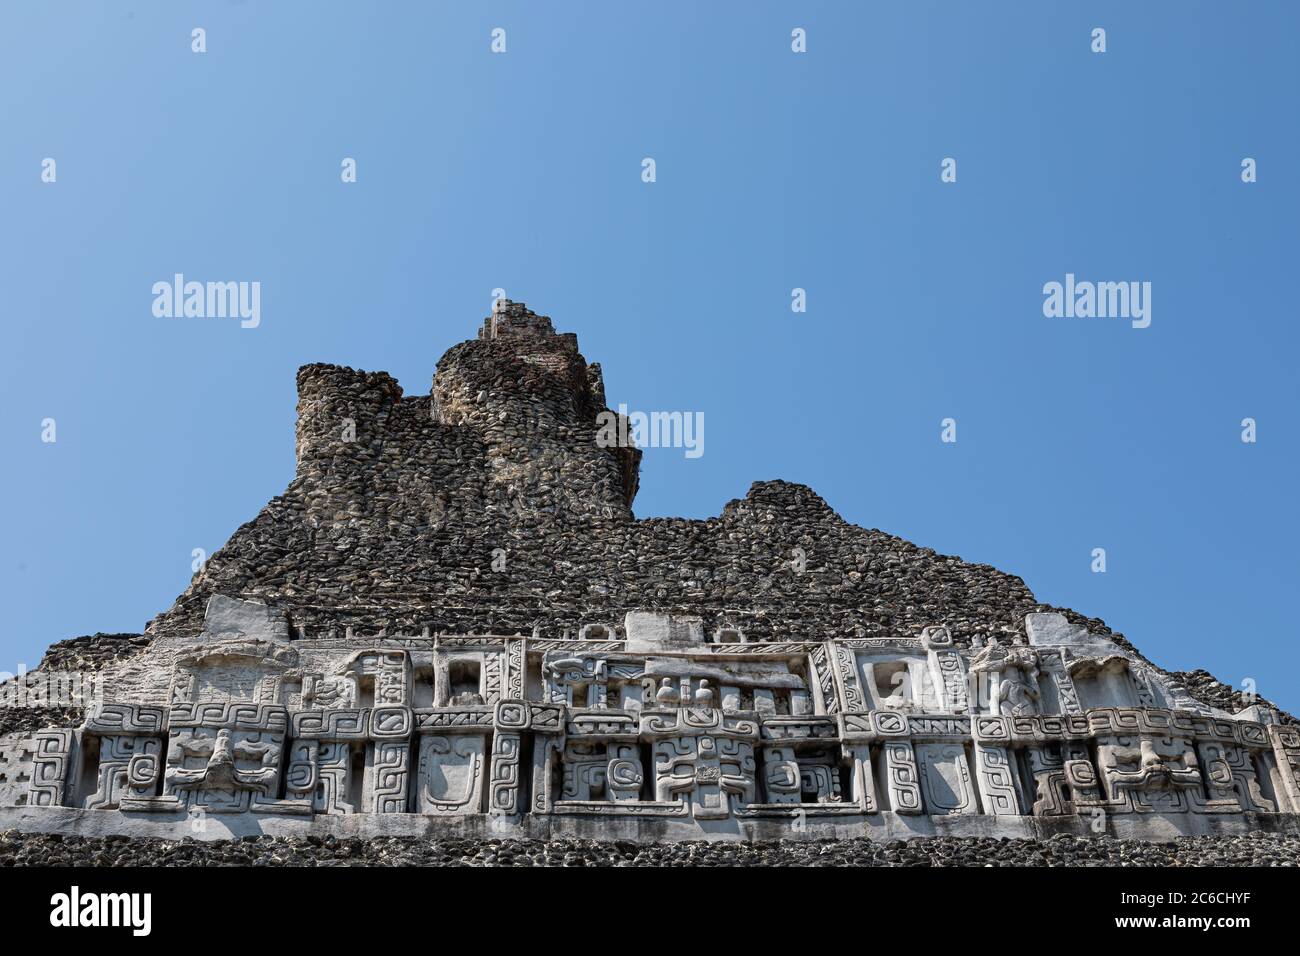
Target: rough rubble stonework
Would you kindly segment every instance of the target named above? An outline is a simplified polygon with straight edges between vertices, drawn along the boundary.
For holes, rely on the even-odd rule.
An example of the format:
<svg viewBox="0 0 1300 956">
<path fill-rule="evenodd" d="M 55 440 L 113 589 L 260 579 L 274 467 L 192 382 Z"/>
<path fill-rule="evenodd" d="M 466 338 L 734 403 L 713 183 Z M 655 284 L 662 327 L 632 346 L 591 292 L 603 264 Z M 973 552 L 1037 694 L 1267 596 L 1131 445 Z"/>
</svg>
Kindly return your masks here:
<svg viewBox="0 0 1300 956">
<path fill-rule="evenodd" d="M 1098 621 L 1040 604 L 1019 578 L 846 523 L 806 486 L 761 481 L 708 521 L 634 518 L 640 451 L 596 440 L 607 403 L 601 371 L 543 317 L 503 300 L 475 339 L 451 348 L 438 364 L 430 395 L 407 397 L 390 375 L 319 364 L 298 371 L 297 473 L 287 489 L 237 532 L 143 635 L 96 635 L 54 645 L 39 670 L 0 687 L 0 823 L 13 853 L 108 853 L 123 834 L 170 855 L 179 841 L 267 836 L 276 854 L 297 858 L 309 848 L 384 839 L 398 857 L 459 841 L 536 858 L 539 847 L 826 839 L 836 860 L 904 861 L 948 853 L 1000 860 L 1006 846 L 1056 847 L 1067 859 L 1180 837 L 1191 862 L 1237 853 L 1254 832 L 1257 862 L 1294 852 L 1300 803 L 1300 729 L 1264 700 L 1247 701 L 1203 672 L 1165 673 Z M 928 850 L 891 855 L 871 843 L 934 836 Z M 771 851 L 770 860 L 809 861 L 805 850 Z"/>
<path fill-rule="evenodd" d="M 935 837 L 924 840 L 879 841 L 867 839 L 742 843 L 727 841 L 681 841 L 672 843 L 578 840 L 447 840 L 404 838 L 350 839 L 247 836 L 237 841 L 160 840 L 117 837 L 87 838 L 0 832 L 0 866 L 297 866 L 320 867 L 431 866 L 614 866 L 637 867 L 711 866 L 743 867 L 986 866 L 1044 867 L 1145 866 L 1249 866 L 1292 867 L 1300 865 L 1300 838 L 1256 832 L 1241 837 L 1185 837 L 1165 843 L 1063 835 L 1046 840 Z"/>
</svg>

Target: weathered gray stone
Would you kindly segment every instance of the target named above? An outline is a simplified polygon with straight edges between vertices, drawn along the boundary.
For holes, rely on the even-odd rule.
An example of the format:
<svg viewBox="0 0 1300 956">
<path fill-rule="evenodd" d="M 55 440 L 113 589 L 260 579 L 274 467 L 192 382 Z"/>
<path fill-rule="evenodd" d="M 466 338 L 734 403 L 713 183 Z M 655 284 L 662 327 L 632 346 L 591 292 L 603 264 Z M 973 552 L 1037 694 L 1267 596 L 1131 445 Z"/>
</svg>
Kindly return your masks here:
<svg viewBox="0 0 1300 956">
<path fill-rule="evenodd" d="M 0 689 L 0 829 L 143 837 L 395 838 L 673 840 L 1000 838 L 1044 840 L 1060 834 L 1165 840 L 1194 834 L 1231 838 L 1259 828 L 1293 835 L 1300 806 L 1300 732 L 1287 716 L 1199 676 L 1165 674 L 1099 622 L 1040 606 L 1019 579 L 847 524 L 806 487 L 763 481 L 707 522 L 633 517 L 640 452 L 596 441 L 596 420 L 607 412 L 602 372 L 578 353 L 576 340 L 516 303 L 500 303 L 476 339 L 451 349 L 439 364 L 431 395 L 406 398 L 390 375 L 315 364 L 299 370 L 298 472 L 290 487 L 237 532 L 144 636 L 63 642 L 40 670 Z M 64 701 L 55 663 L 92 675 Z"/>
<path fill-rule="evenodd" d="M 632 611 L 626 615 L 624 623 L 628 651 L 641 652 L 686 650 L 705 644 L 702 618 L 654 612 Z"/>
<path fill-rule="evenodd" d="M 287 620 L 283 610 L 271 607 L 261 602 L 238 599 L 216 593 L 208 601 L 205 613 L 202 637 L 207 640 L 222 640 L 238 638 L 284 641 L 288 639 Z"/>
<path fill-rule="evenodd" d="M 1077 656 L 1102 656 L 1125 653 L 1124 648 L 1104 635 L 1091 633 L 1086 627 L 1071 622 L 1061 613 L 1032 613 L 1025 616 L 1025 628 L 1030 646 L 1038 647 L 1059 647 L 1068 649 Z"/>
</svg>

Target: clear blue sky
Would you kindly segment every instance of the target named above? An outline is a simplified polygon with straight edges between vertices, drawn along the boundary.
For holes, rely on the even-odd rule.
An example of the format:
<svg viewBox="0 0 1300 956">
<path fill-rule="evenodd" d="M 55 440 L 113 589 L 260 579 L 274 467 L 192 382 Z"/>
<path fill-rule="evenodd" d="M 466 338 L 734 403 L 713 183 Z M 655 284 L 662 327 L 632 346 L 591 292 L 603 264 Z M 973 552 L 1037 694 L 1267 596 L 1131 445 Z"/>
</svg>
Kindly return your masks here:
<svg viewBox="0 0 1300 956">
<path fill-rule="evenodd" d="M 671 449 L 647 452 L 637 514 L 709 517 L 758 478 L 807 482 L 848 520 L 1021 575 L 1041 599 L 1102 617 L 1167 668 L 1202 667 L 1300 709 L 1295 633 L 1297 410 L 1296 246 L 1300 5 L 1293 3 L 668 2 L 632 3 L 10 2 L 0 12 L 0 283 L 5 299 L 0 428 L 4 441 L 0 669 L 34 666 L 48 642 L 97 630 L 138 630 L 188 584 L 192 549 L 215 550 L 292 478 L 295 368 L 318 360 L 393 372 L 409 393 L 424 393 L 441 352 L 473 334 L 498 286 L 578 335 L 585 355 L 604 364 L 609 400 L 635 409 L 704 411 L 707 451 L 694 461 Z M 199 280 L 260 281 L 262 325 L 153 317 L 151 285 L 178 272 Z M 1065 277 L 1152 282 L 1152 325 L 1044 317 L 1042 285 Z M 957 444 L 938 440 L 943 417 L 958 420 Z M 942 158 L 958 159 L 958 182 L 940 183 Z M 358 160 L 358 183 L 339 181 L 344 156 Z M 808 53 L 790 52 L 792 28 L 807 29 Z M 1258 160 L 1258 183 L 1241 183 L 1242 158 Z M 808 312 L 790 312 L 794 286 L 807 288 Z M 1240 441 L 1245 416 L 1258 420 L 1258 443 Z M 1107 53 L 1089 51 L 1095 26 L 1107 29 Z M 207 53 L 191 53 L 192 28 L 206 28 Z M 492 28 L 506 29 L 506 54 L 489 51 Z M 657 160 L 657 183 L 641 182 L 642 158 Z M 1089 570 L 1096 547 L 1107 549 L 1107 573 Z M 40 441 L 44 418 L 57 420 L 57 443 Z M 40 181 L 44 158 L 57 160 L 57 182 Z"/>
</svg>

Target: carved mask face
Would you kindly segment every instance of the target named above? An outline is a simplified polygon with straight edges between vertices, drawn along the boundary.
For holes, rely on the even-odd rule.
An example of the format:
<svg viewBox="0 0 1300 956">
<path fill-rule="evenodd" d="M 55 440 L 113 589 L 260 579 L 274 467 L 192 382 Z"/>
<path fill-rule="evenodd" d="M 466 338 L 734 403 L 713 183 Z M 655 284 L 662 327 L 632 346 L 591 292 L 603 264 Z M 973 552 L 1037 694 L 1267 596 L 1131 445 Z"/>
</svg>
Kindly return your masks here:
<svg viewBox="0 0 1300 956">
<path fill-rule="evenodd" d="M 193 727 L 174 730 L 168 751 L 166 779 L 169 786 L 178 789 L 254 790 L 269 793 L 275 782 L 284 735 L 254 730 L 231 730 L 224 728 Z"/>
<path fill-rule="evenodd" d="M 1129 737 L 1114 738 L 1114 742 L 1103 745 L 1098 749 L 1109 776 L 1116 785 L 1145 789 L 1159 789 L 1199 785 L 1199 771 L 1194 754 L 1182 738 L 1144 736 L 1136 739 Z"/>
</svg>

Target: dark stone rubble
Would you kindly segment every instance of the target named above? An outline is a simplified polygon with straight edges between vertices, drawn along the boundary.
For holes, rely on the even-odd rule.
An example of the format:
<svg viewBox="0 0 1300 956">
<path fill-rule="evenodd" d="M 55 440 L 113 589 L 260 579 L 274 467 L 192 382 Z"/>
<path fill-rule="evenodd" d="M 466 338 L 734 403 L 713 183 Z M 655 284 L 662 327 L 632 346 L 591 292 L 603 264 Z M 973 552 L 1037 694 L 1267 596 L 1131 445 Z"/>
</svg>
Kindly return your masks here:
<svg viewBox="0 0 1300 956">
<path fill-rule="evenodd" d="M 620 625 L 626 610 L 643 609 L 702 615 L 708 628 L 740 626 L 751 640 L 917 636 L 925 625 L 948 624 L 958 640 L 1022 630 L 1024 615 L 1041 607 L 1019 577 L 922 548 L 890 534 L 849 525 L 810 488 L 782 481 L 760 481 L 710 519 L 638 518 L 632 513 L 640 455 L 638 449 L 600 447 L 596 439 L 606 399 L 600 369 L 579 355 L 575 336 L 554 333 L 548 320 L 512 304 L 498 318 L 498 332 L 452 347 L 438 364 L 431 395 L 407 397 L 392 376 L 327 365 L 305 366 L 298 374 L 297 474 L 286 489 L 214 554 L 171 610 L 151 623 L 149 633 L 198 629 L 208 596 L 219 593 L 274 602 L 311 634 L 352 626 L 358 632 L 533 633 L 555 638 L 591 622 Z M 492 570 L 494 548 L 505 552 L 505 570 Z"/>
<path fill-rule="evenodd" d="M 1044 841 L 942 837 L 880 843 L 864 839 L 835 841 L 750 843 L 700 842 L 653 844 L 608 841 L 432 840 L 409 838 L 348 839 L 247 837 L 236 841 L 201 842 L 130 838 L 83 838 L 6 832 L 0 835 L 0 866 L 549 866 L 714 867 L 823 866 L 860 867 L 893 866 L 1047 867 L 1052 866 L 1300 866 L 1300 839 L 1256 832 L 1248 836 L 1183 838 L 1171 843 L 1061 836 Z"/>
<path fill-rule="evenodd" d="M 268 601 L 287 610 L 293 626 L 312 636 L 352 627 L 357 634 L 432 632 L 573 635 L 586 623 L 620 626 L 627 610 L 644 609 L 702 616 L 707 630 L 740 626 L 749 640 L 917 637 L 925 626 L 947 624 L 957 642 L 1022 632 L 1026 613 L 1058 609 L 1075 622 L 1131 647 L 1101 621 L 1040 603 L 1020 577 L 925 548 L 879 530 L 849 525 L 809 487 L 778 480 L 754 482 L 745 497 L 728 502 L 717 517 L 701 520 L 634 517 L 640 450 L 598 446 L 600 415 L 609 413 L 601 368 L 580 355 L 575 335 L 555 333 L 548 318 L 505 302 L 475 339 L 452 347 L 438 363 L 430 395 L 408 396 L 390 375 L 316 363 L 298 371 L 297 473 L 288 487 L 216 552 L 171 609 L 151 622 L 147 633 L 197 632 L 208 597 L 215 593 Z M 505 569 L 493 570 L 494 550 L 504 551 Z"/>
<path fill-rule="evenodd" d="M 49 728 L 69 728 L 81 726 L 85 719 L 85 710 L 79 707 L 9 706 L 0 708 L 0 736 L 11 734 L 26 734 Z"/>
<path fill-rule="evenodd" d="M 106 665 L 128 658 L 148 647 L 152 639 L 137 633 L 98 633 L 68 639 L 54 643 L 47 649 L 39 666 L 42 671 L 99 671 Z"/>
</svg>

